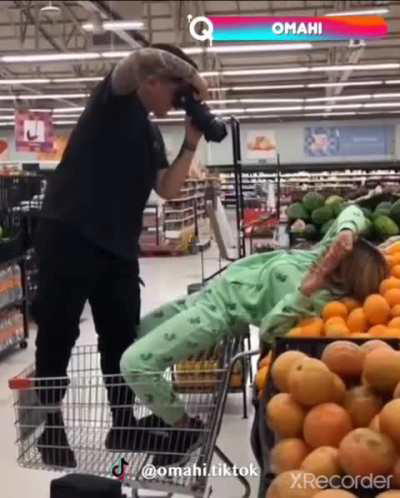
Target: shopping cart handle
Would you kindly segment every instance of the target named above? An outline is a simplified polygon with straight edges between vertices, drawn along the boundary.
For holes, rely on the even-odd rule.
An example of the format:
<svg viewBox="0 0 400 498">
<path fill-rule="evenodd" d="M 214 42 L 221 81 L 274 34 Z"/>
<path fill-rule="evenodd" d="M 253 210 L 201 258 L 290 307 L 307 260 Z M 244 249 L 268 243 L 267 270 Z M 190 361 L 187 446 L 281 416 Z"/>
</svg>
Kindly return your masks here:
<svg viewBox="0 0 400 498">
<path fill-rule="evenodd" d="M 262 352 L 259 350 L 253 350 L 249 351 L 246 351 L 238 353 L 231 359 L 229 367 L 229 374 L 231 374 L 233 370 L 235 363 L 239 360 L 246 357 L 249 357 L 253 356 L 258 355 Z"/>
</svg>

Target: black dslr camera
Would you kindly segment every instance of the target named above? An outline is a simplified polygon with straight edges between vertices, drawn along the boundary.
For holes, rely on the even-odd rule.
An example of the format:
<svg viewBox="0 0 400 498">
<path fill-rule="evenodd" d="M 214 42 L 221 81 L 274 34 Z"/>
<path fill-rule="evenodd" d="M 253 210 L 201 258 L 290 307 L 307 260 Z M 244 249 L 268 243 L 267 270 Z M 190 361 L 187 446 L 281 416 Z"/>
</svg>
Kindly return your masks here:
<svg viewBox="0 0 400 498">
<path fill-rule="evenodd" d="M 196 100 L 193 94 L 195 90 L 191 87 L 186 87 L 178 91 L 175 97 L 174 106 L 175 108 L 185 110 L 187 114 L 191 119 L 193 123 L 204 135 L 206 141 L 221 142 L 227 135 L 227 130 L 223 120 L 213 115 L 209 107 L 203 102 Z"/>
</svg>

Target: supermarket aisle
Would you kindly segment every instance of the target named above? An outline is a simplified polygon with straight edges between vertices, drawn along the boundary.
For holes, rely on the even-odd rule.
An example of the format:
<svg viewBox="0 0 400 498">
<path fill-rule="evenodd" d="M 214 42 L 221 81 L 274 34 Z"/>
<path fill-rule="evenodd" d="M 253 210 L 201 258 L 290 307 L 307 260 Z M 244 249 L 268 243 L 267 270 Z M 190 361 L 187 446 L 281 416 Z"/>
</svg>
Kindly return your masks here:
<svg viewBox="0 0 400 498">
<path fill-rule="evenodd" d="M 34 334 L 33 332 L 27 350 L 18 352 L 0 360 L 0 459 L 2 498 L 21 498 L 26 495 L 26 490 L 29 489 L 29 496 L 36 498 L 49 498 L 49 481 L 60 474 L 19 468 L 15 462 L 16 457 L 14 421 L 11 393 L 7 384 L 9 377 L 19 372 L 33 361 L 34 349 Z M 182 258 L 173 258 L 141 259 L 142 279 L 149 284 L 143 289 L 143 314 L 168 300 L 186 293 L 187 285 L 198 281 L 200 273 L 200 256 L 190 256 Z M 241 396 L 236 394 L 229 397 L 218 444 L 239 467 L 254 461 L 251 451 L 249 441 L 252 413 L 250 404 L 250 417 L 247 421 L 242 419 L 242 406 Z M 235 498 L 241 496 L 241 485 L 231 478 L 216 478 L 212 480 L 215 497 L 224 496 L 228 498 Z M 89 308 L 87 307 L 81 327 L 80 344 L 92 344 L 96 339 Z M 207 275 L 218 267 L 217 259 L 213 255 L 213 250 L 206 252 Z M 257 496 L 256 481 L 254 481 L 252 498 Z M 215 463 L 220 462 L 215 458 Z"/>
</svg>

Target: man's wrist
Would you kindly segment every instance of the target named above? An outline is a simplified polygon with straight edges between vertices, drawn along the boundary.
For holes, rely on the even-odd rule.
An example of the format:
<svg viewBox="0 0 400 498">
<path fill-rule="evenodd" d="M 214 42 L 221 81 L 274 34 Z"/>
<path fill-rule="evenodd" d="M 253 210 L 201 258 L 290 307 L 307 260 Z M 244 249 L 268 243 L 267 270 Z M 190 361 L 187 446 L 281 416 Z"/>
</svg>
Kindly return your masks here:
<svg viewBox="0 0 400 498">
<path fill-rule="evenodd" d="M 194 144 L 187 139 L 185 138 L 182 145 L 182 150 L 187 150 L 193 152 L 195 152 L 197 148 L 197 144 Z"/>
</svg>

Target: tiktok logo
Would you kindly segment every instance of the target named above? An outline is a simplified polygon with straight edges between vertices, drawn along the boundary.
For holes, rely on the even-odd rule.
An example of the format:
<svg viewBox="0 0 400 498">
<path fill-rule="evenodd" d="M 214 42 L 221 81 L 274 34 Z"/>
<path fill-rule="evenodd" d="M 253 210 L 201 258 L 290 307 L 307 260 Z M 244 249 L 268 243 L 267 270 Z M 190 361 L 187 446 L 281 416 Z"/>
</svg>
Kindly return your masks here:
<svg viewBox="0 0 400 498">
<path fill-rule="evenodd" d="M 111 472 L 114 477 L 123 482 L 126 478 L 127 470 L 128 472 L 129 463 L 123 457 L 118 460 L 118 462 L 113 465 L 111 469 Z"/>
<path fill-rule="evenodd" d="M 212 45 L 213 39 L 213 31 L 214 29 L 212 21 L 208 18 L 204 16 L 193 17 L 190 13 L 187 17 L 187 21 L 189 25 L 189 31 L 193 39 L 200 41 L 205 41 L 209 40 L 210 46 Z M 198 25 L 200 25 L 200 31 L 197 30 Z"/>
</svg>

